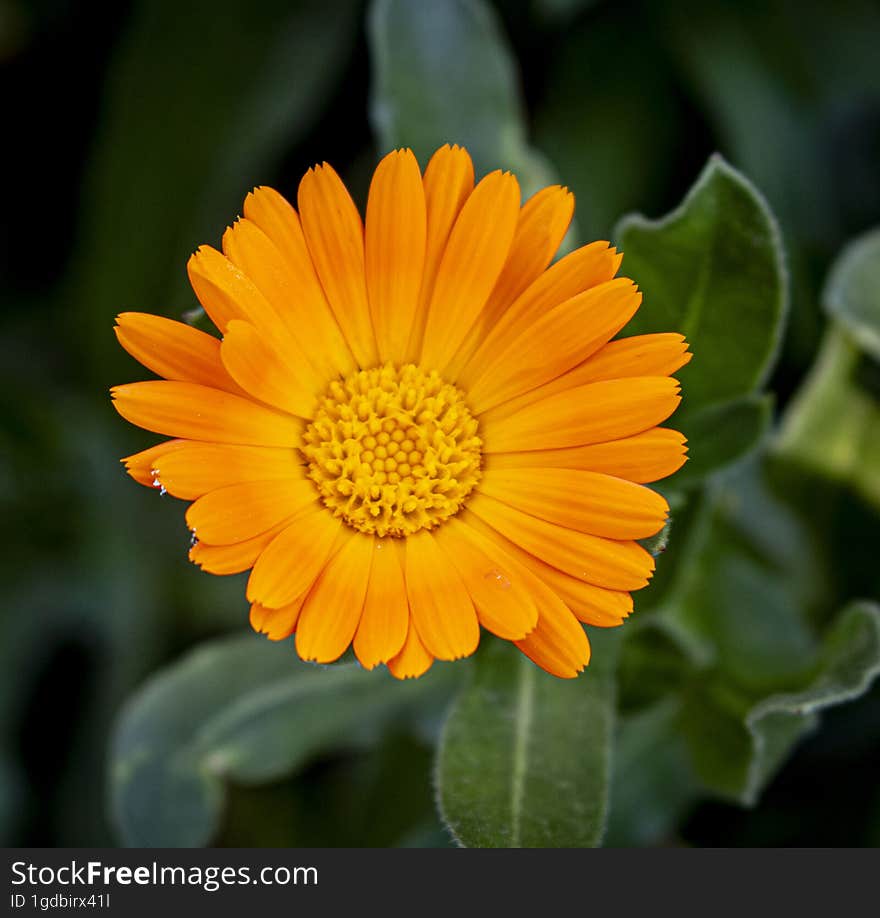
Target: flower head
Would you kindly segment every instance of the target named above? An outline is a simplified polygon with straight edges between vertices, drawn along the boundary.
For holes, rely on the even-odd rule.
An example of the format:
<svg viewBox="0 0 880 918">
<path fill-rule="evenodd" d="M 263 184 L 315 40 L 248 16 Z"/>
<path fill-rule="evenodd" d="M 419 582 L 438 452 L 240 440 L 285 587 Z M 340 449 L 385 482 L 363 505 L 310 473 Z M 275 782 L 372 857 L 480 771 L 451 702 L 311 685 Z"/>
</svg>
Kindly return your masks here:
<svg viewBox="0 0 880 918">
<path fill-rule="evenodd" d="M 433 155 L 423 175 L 411 150 L 394 151 L 380 162 L 372 180 L 364 224 L 342 181 L 327 163 L 310 170 L 300 183 L 297 211 L 275 190 L 261 186 L 246 197 L 243 217 L 224 233 L 222 253 L 204 245 L 188 262 L 196 295 L 222 338 L 158 316 L 123 312 L 115 333 L 126 350 L 163 379 L 114 387 L 114 405 L 125 419 L 172 438 L 122 461 L 134 479 L 192 503 L 185 516 L 195 539 L 189 557 L 204 570 L 220 575 L 251 570 L 247 588 L 252 626 L 275 640 L 292 635 L 303 659 L 330 663 L 351 646 L 365 668 L 384 663 L 397 677 L 419 676 L 434 662 L 471 655 L 483 628 L 515 644 L 549 673 L 572 678 L 589 662 L 590 648 L 582 623 L 603 627 L 620 624 L 632 609 L 631 592 L 647 585 L 655 563 L 637 540 L 656 534 L 664 525 L 669 507 L 646 483 L 668 476 L 686 461 L 683 435 L 660 426 L 681 400 L 673 373 L 691 358 L 681 334 L 615 338 L 640 306 L 641 296 L 632 280 L 616 276 L 622 256 L 604 241 L 585 246 L 550 264 L 573 216 L 573 195 L 559 186 L 544 188 L 522 206 L 516 177 L 496 170 L 476 184 L 468 152 L 446 145 Z"/>
</svg>

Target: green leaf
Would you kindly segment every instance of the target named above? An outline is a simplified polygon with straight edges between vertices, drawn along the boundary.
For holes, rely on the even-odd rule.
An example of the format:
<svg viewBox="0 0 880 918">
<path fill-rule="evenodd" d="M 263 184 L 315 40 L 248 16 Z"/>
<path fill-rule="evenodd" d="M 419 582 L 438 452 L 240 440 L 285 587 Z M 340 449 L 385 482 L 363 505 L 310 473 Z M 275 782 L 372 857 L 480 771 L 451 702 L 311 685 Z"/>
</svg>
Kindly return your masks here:
<svg viewBox="0 0 880 918">
<path fill-rule="evenodd" d="M 369 673 L 352 664 L 324 668 L 299 662 L 288 644 L 273 644 L 252 634 L 211 641 L 152 678 L 124 709 L 113 740 L 111 770 L 113 814 L 126 844 L 140 846 L 195 846 L 207 844 L 217 829 L 222 811 L 227 780 L 250 784 L 271 781 L 298 769 L 319 752 L 358 745 L 372 738 L 383 724 L 412 705 L 447 695 L 459 676 L 455 667 L 439 667 L 418 681 L 400 683 L 382 671 Z"/>
<path fill-rule="evenodd" d="M 695 446 L 689 452 L 689 459 L 682 469 L 661 486 L 665 489 L 691 488 L 703 483 L 713 473 L 747 457 L 760 445 L 770 428 L 772 421 L 773 398 L 769 395 L 752 394 L 729 402 L 712 405 L 694 412 L 683 412 L 675 417 L 675 424 Z"/>
<path fill-rule="evenodd" d="M 872 602 L 858 601 L 844 609 L 825 637 L 821 662 L 816 675 L 806 688 L 798 692 L 777 694 L 760 702 L 749 712 L 746 722 L 754 743 L 756 754 L 752 761 L 745 797 L 753 801 L 757 791 L 775 771 L 788 750 L 788 737 L 800 722 L 808 730 L 823 709 L 857 698 L 866 692 L 880 672 L 880 606 Z"/>
<path fill-rule="evenodd" d="M 779 453 L 833 480 L 849 484 L 876 507 L 880 507 L 880 229 L 876 229 L 847 245 L 832 267 L 823 294 L 824 305 L 832 320 L 810 374 L 786 412 L 776 444 Z"/>
<path fill-rule="evenodd" d="M 801 4 L 796 12 L 783 0 L 776 0 L 744 11 L 736 5 L 689 0 L 663 6 L 662 34 L 672 41 L 668 57 L 680 71 L 690 102 L 700 107 L 705 120 L 711 124 L 719 147 L 748 174 L 769 199 L 785 231 L 796 316 L 786 337 L 782 362 L 786 375 L 799 376 L 815 354 L 823 327 L 816 297 L 816 263 L 839 248 L 842 234 L 875 222 L 880 204 L 880 171 L 876 169 L 875 114 L 880 96 L 880 69 L 872 65 L 877 53 L 872 40 L 880 28 L 880 6 L 860 0 L 840 0 L 832 17 L 821 4 Z M 840 99 L 852 100 L 842 107 Z"/>
<path fill-rule="evenodd" d="M 689 412 L 741 398 L 758 390 L 769 374 L 777 356 L 787 305 L 787 283 L 778 228 L 767 203 L 750 182 L 717 155 L 713 156 L 679 208 L 658 221 L 630 215 L 620 222 L 615 235 L 624 253 L 624 272 L 638 283 L 644 294 L 643 305 L 627 328 L 627 334 L 679 331 L 688 337 L 694 354 L 693 361 L 676 374 L 682 380 L 683 408 Z"/>
<path fill-rule="evenodd" d="M 492 639 L 480 650 L 473 681 L 456 702 L 447 722 L 440 747 L 437 774 L 438 796 L 443 816 L 458 842 L 468 847 L 581 847 L 598 845 L 604 832 L 610 769 L 610 749 L 614 702 L 613 670 L 618 635 L 592 629 L 593 663 L 575 680 L 561 680 L 544 673 L 509 644 Z"/>
<path fill-rule="evenodd" d="M 795 512 L 776 495 L 768 483 L 759 456 L 723 476 L 709 490 L 678 564 L 675 581 L 666 591 L 658 615 L 673 634 L 685 634 L 701 651 L 691 657 L 706 674 L 716 673 L 724 686 L 734 685 L 751 697 L 759 697 L 798 683 L 807 674 L 815 658 L 815 642 L 808 624 L 808 611 L 823 600 L 821 557 Z"/>
<path fill-rule="evenodd" d="M 807 379 L 789 407 L 774 446 L 778 453 L 835 481 L 847 483 L 876 507 L 880 507 L 880 402 L 877 395 L 877 363 L 861 353 L 849 333 L 839 326 L 833 326 L 827 331 L 821 350 Z"/>
<path fill-rule="evenodd" d="M 411 146 L 423 166 L 436 149 L 446 143 L 456 143 L 469 149 L 478 175 L 501 167 L 515 172 L 522 186 L 524 197 L 555 180 L 549 162 L 527 144 L 523 107 L 516 65 L 493 7 L 481 0 L 435 0 L 429 4 L 417 0 L 373 0 L 368 25 L 373 67 L 370 113 L 375 136 L 382 151 L 402 146 Z"/>
<path fill-rule="evenodd" d="M 880 607 L 873 603 L 862 601 L 853 603 L 843 610 L 824 638 L 820 660 L 810 680 L 800 690 L 776 693 L 747 706 L 742 698 L 714 683 L 689 697 L 684 718 L 684 726 L 697 772 L 706 785 L 717 793 L 731 797 L 746 805 L 754 805 L 762 788 L 775 773 L 794 743 L 818 724 L 818 714 L 825 708 L 856 698 L 865 692 L 880 672 Z"/>
<path fill-rule="evenodd" d="M 840 255 L 831 271 L 824 293 L 824 304 L 827 311 L 844 326 L 859 346 L 876 360 L 880 360 L 880 227 L 849 244 Z"/>
<path fill-rule="evenodd" d="M 677 643 L 682 652 L 679 670 L 662 678 L 681 699 L 680 729 L 687 740 L 690 765 L 705 792 L 743 803 L 752 803 L 798 739 L 813 723 L 809 710 L 795 711 L 801 700 L 815 697 L 818 707 L 851 697 L 841 689 L 841 660 L 858 659 L 852 667 L 851 693 L 864 690 L 873 670 L 877 644 L 871 629 L 844 623 L 828 628 L 828 611 L 838 608 L 868 583 L 863 575 L 858 581 L 832 576 L 832 548 L 848 526 L 841 518 L 834 528 L 829 521 L 845 512 L 853 539 L 860 539 L 859 519 L 836 487 L 818 477 L 793 488 L 794 467 L 777 457 L 758 456 L 712 481 L 690 526 L 674 578 L 648 622 Z M 632 650 L 624 645 L 622 672 L 631 674 L 623 696 L 633 700 Z M 664 655 L 667 665 L 675 665 L 675 654 Z M 654 689 L 653 698 L 665 697 Z"/>
<path fill-rule="evenodd" d="M 678 699 L 667 699 L 635 715 L 621 720 L 616 741 L 612 796 L 606 845 L 612 847 L 628 847 L 654 844 L 670 833 L 685 811 L 699 796 L 700 788 L 691 767 L 686 746 L 679 726 L 680 706 Z"/>
</svg>

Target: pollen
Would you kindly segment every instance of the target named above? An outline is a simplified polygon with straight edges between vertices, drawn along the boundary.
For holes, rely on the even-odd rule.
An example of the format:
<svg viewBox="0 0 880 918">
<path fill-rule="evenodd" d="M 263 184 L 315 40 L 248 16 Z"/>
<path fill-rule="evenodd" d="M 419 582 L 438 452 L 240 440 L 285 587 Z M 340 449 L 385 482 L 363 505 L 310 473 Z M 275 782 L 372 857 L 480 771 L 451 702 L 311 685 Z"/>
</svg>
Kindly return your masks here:
<svg viewBox="0 0 880 918">
<path fill-rule="evenodd" d="M 326 508 L 357 531 L 380 536 L 401 537 L 438 526 L 460 510 L 481 476 L 482 445 L 477 422 L 468 409 L 463 394 L 436 374 L 409 363 L 399 368 L 386 364 L 331 383 L 303 437 L 302 451 L 307 462 L 307 475 L 315 484 Z"/>
</svg>

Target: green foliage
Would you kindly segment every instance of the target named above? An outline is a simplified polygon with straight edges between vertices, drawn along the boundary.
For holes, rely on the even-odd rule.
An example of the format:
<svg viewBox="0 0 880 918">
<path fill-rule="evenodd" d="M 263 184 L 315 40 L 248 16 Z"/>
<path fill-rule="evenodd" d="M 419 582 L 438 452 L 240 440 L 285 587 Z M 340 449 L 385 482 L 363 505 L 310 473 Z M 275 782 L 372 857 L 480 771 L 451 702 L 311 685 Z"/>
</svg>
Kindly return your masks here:
<svg viewBox="0 0 880 918">
<path fill-rule="evenodd" d="M 418 0 L 377 0 L 372 6 L 368 23 L 374 73 L 370 114 L 381 153 L 404 145 L 412 148 L 423 165 L 437 148 L 446 143 L 458 143 L 470 151 L 478 175 L 498 168 L 509 169 L 519 177 L 525 197 L 556 180 L 545 156 L 528 146 L 515 62 L 506 44 L 494 9 L 480 0 L 437 0 L 428 5 Z"/>
<path fill-rule="evenodd" d="M 694 461 L 672 485 L 691 485 L 752 450 L 768 428 L 771 417 L 769 401 L 756 395 L 772 368 L 780 342 L 787 306 L 787 291 L 784 259 L 778 229 L 769 207 L 750 182 L 718 156 L 713 156 L 678 209 L 658 221 L 632 215 L 621 220 L 614 235 L 624 253 L 624 271 L 636 280 L 644 294 L 643 305 L 627 328 L 627 335 L 677 331 L 687 336 L 695 357 L 677 375 L 683 386 L 683 403 L 674 423 L 688 436 Z"/>
<path fill-rule="evenodd" d="M 718 156 L 713 156 L 678 209 L 657 221 L 634 215 L 622 219 L 614 235 L 624 253 L 625 271 L 636 280 L 644 294 L 644 303 L 627 328 L 628 335 L 677 330 L 688 338 L 696 357 L 680 374 L 686 393 L 686 407 L 691 412 L 751 393 L 766 380 L 778 349 L 787 303 L 784 264 L 778 228 L 766 202 L 750 182 Z"/>
<path fill-rule="evenodd" d="M 817 727 L 819 711 L 863 694 L 880 670 L 880 611 L 874 602 L 852 602 L 834 618 L 824 611 L 854 588 L 851 582 L 834 589 L 826 565 L 833 533 L 809 531 L 810 501 L 824 486 L 816 477 L 801 491 L 783 494 L 778 485 L 791 474 L 782 461 L 759 457 L 716 481 L 688 526 L 675 563 L 675 575 L 656 607 L 624 641 L 619 672 L 622 717 L 619 726 L 609 834 L 610 844 L 647 844 L 668 835 L 689 806 L 706 794 L 753 806 L 799 739 Z M 859 533 L 851 517 L 850 533 Z"/>
<path fill-rule="evenodd" d="M 871 459 L 880 455 L 880 255 L 880 230 L 876 230 L 849 244 L 834 265 L 824 292 L 824 304 L 832 319 L 818 358 L 801 391 L 785 416 L 778 445 L 779 451 L 807 467 L 838 481 L 849 483 L 876 507 L 880 507 L 880 464 Z"/>
<path fill-rule="evenodd" d="M 470 670 L 471 678 L 446 719 L 436 755 L 436 787 L 441 814 L 457 842 L 469 846 L 587 846 L 601 843 L 607 825 L 609 844 L 648 844 L 672 832 L 685 811 L 707 795 L 753 804 L 798 740 L 817 725 L 818 711 L 864 692 L 880 666 L 878 608 L 867 602 L 849 604 L 830 624 L 829 607 L 852 598 L 828 576 L 829 550 L 811 527 L 802 492 L 778 487 L 788 462 L 767 455 L 774 400 L 764 389 L 778 355 L 788 302 L 788 282 L 777 224 L 762 194 L 719 156 L 713 156 L 680 207 L 659 221 L 627 216 L 616 232 L 630 274 L 645 292 L 644 304 L 625 334 L 678 331 L 687 335 L 696 357 L 680 374 L 685 402 L 674 423 L 688 435 L 691 462 L 662 488 L 670 494 L 676 524 L 645 544 L 660 560 L 656 583 L 637 602 L 636 622 L 619 631 L 590 630 L 595 657 L 585 674 L 570 682 L 546 675 L 508 644 L 487 638 Z M 114 800 L 117 820 L 129 842 L 200 844 L 216 836 L 227 782 L 261 785 L 295 773 L 316 754 L 381 742 L 385 726 L 412 711 L 434 711 L 438 698 L 449 698 L 462 664 L 406 686 L 346 664 L 323 670 L 298 664 L 285 651 L 243 638 L 212 645 L 154 680 L 127 709 L 114 743 Z M 528 146 L 515 66 L 492 8 L 475 0 L 444 0 L 427 8 L 410 0 L 375 0 L 368 21 L 374 73 L 371 115 L 380 148 L 411 145 L 423 161 L 445 141 L 467 145 L 480 172 L 500 166 L 517 171 L 528 192 L 551 180 L 545 161 Z M 866 312 L 860 291 L 871 290 L 864 256 L 831 283 L 836 311 L 865 339 Z M 303 805 L 293 802 L 291 819 L 308 820 Z M 181 695 L 191 700 L 184 711 L 174 704 Z"/>
<path fill-rule="evenodd" d="M 709 453 L 701 462 L 712 464 L 716 452 L 732 456 L 728 441 L 758 442 L 759 452 L 734 470 L 715 476 L 684 520 L 682 540 L 655 603 L 655 612 L 624 643 L 621 668 L 623 717 L 619 729 L 620 770 L 615 776 L 609 839 L 612 844 L 642 844 L 662 838 L 701 795 L 709 794 L 752 806 L 799 739 L 817 727 L 819 711 L 863 694 L 880 669 L 880 611 L 874 602 L 850 602 L 833 620 L 828 613 L 833 603 L 846 602 L 864 585 L 876 596 L 879 584 L 866 582 L 867 556 L 858 550 L 863 536 L 876 539 L 877 525 L 840 486 L 849 485 L 873 497 L 877 464 L 864 459 L 880 454 L 872 446 L 876 433 L 872 368 L 842 329 L 831 329 L 814 371 L 787 416 L 782 435 L 771 442 L 762 436 L 770 417 L 753 425 L 737 407 L 742 401 L 700 411 L 697 416 L 718 412 L 718 423 L 688 428 L 691 453 Z M 831 273 L 825 304 L 865 340 L 871 340 L 871 275 L 875 265 L 870 244 L 852 245 Z M 840 531 L 852 543 L 849 558 L 834 554 Z M 731 340 L 738 344 L 738 312 L 728 310 Z M 751 395 L 750 403 L 769 416 L 768 397 Z M 692 486 L 687 469 L 673 480 L 672 486 Z M 806 478 L 795 466 L 810 469 Z"/>
<path fill-rule="evenodd" d="M 844 327 L 861 348 L 876 360 L 880 361 L 880 227 L 854 241 L 843 250 L 830 274 L 824 296 L 825 306 L 830 315 Z"/>
<path fill-rule="evenodd" d="M 13 682 L 4 692 L 3 758 L 9 761 L 8 777 L 0 786 L 24 804 L 8 811 L 34 809 L 30 781 L 50 781 L 54 808 L 39 807 L 59 844 L 108 844 L 111 839 L 102 811 L 101 777 L 107 734 L 118 704 L 176 642 L 241 619 L 241 608 L 228 601 L 230 583 L 210 578 L 196 590 L 185 562 L 186 538 L 180 527 L 180 507 L 158 503 L 126 479 L 117 459 L 146 445 L 143 437 L 123 430 L 109 408 L 105 387 L 124 378 L 134 364 L 116 345 L 111 331 L 114 314 L 129 308 L 178 314 L 194 303 L 184 272 L 187 256 L 202 241 L 216 242 L 245 195 L 313 124 L 350 53 L 358 28 L 359 2 L 340 2 L 332 21 L 316 0 L 291 5 L 279 0 L 256 0 L 247 6 L 199 1 L 181 6 L 162 1 L 133 3 L 123 21 L 100 100 L 92 99 L 78 117 L 90 120 L 92 107 L 101 109 L 100 130 L 88 140 L 86 179 L 77 191 L 82 205 L 62 234 L 77 237 L 72 256 L 53 243 L 44 271 L 58 270 L 62 256 L 70 257 L 71 267 L 56 296 L 57 319 L 51 318 L 51 302 L 31 311 L 42 357 L 25 363 L 8 416 L 10 438 L 1 451 L 11 459 L 0 478 L 9 478 L 15 507 L 3 508 L 6 520 L 26 537 L 4 578 L 13 615 L 4 623 L 0 644 L 15 661 Z M 79 654 L 78 693 L 53 706 L 59 719 L 76 723 L 67 754 L 42 757 L 53 766 L 18 774 L 13 750 L 42 680 L 53 678 L 73 654 Z M 138 520 L 120 535 L 120 520 Z M 75 719 L 66 703 L 81 705 Z"/>
<path fill-rule="evenodd" d="M 0 565 L 7 590 L 0 642 L 0 836 L 9 844 L 449 845 L 451 841 L 477 846 L 693 843 L 691 812 L 708 799 L 760 809 L 738 817 L 753 833 L 709 842 L 761 844 L 781 822 L 763 795 L 792 755 L 809 762 L 810 784 L 823 783 L 823 802 L 794 795 L 791 839 L 825 845 L 832 820 L 848 832 L 862 809 L 867 843 L 880 839 L 880 799 L 874 785 L 880 738 L 880 578 L 880 229 L 878 158 L 877 8 L 863 0 L 795 8 L 784 0 L 736 6 L 713 0 L 616 5 L 585 0 L 349 0 L 324 2 L 136 2 L 110 11 L 91 48 L 75 5 L 21 10 L 3 47 L 4 62 L 27 89 L 27 110 L 39 113 L 23 131 L 10 208 L 16 219 L 0 257 L 13 282 L 2 294 L 12 333 L 1 336 L 0 504 L 10 532 Z M 401 684 L 346 662 L 323 668 L 298 663 L 291 649 L 248 634 L 211 641 L 161 670 L 183 648 L 245 624 L 240 581 L 202 576 L 188 565 L 179 506 L 125 480 L 116 459 L 147 444 L 113 417 L 103 388 L 133 366 L 111 339 L 112 315 L 126 308 L 180 315 L 194 304 L 183 266 L 197 244 L 217 241 L 251 186 L 269 181 L 286 194 L 312 159 L 335 158 L 358 199 L 376 150 L 412 145 L 422 161 L 447 141 L 468 146 L 480 174 L 501 167 L 516 172 L 525 193 L 559 180 L 574 190 L 583 241 L 608 237 L 620 213 L 668 211 L 711 151 L 718 149 L 681 205 L 659 221 L 628 216 L 614 233 L 645 302 L 623 335 L 679 330 L 689 336 L 695 359 L 679 373 L 685 401 L 670 423 L 689 437 L 690 462 L 657 486 L 669 498 L 673 520 L 645 545 L 657 558 L 657 573 L 622 629 L 590 629 L 594 661 L 576 681 L 558 681 L 488 634 L 475 660 L 436 666 L 423 680 Z M 66 82 L 40 98 L 31 76 L 58 55 Z M 35 187 L 52 203 L 55 236 L 32 199 Z M 818 285 L 842 242 L 854 235 L 828 274 L 819 310 Z M 23 160 L 46 148 L 52 159 L 27 173 Z M 114 836 L 100 809 L 107 778 Z M 364 99 L 370 69 L 369 112 L 348 118 Z M 338 87 L 346 117 L 328 103 Z M 433 811 L 432 761 L 440 814 Z"/>
<path fill-rule="evenodd" d="M 844 702 L 863 694 L 880 671 L 880 607 L 872 603 L 853 603 L 842 612 L 824 639 L 819 660 L 813 667 L 814 674 L 802 688 L 777 692 L 755 701 L 749 694 L 710 680 L 687 698 L 683 709 L 681 727 L 688 743 L 694 767 L 703 785 L 720 796 L 729 796 L 747 805 L 753 805 L 766 783 L 774 774 L 797 740 L 818 725 L 817 713 L 827 707 Z"/>
<path fill-rule="evenodd" d="M 448 826 L 461 845 L 484 847 L 584 847 L 598 844 L 604 831 L 610 770 L 611 731 L 614 714 L 613 666 L 618 635 L 606 633 L 594 637 L 594 660 L 586 674 L 574 680 L 560 680 L 540 670 L 513 647 L 493 640 L 479 653 L 472 682 L 463 693 L 448 717 L 438 756 L 437 781 L 439 804 Z"/>
<path fill-rule="evenodd" d="M 387 674 L 366 672 L 355 664 L 340 664 L 329 669 L 298 662 L 288 645 L 273 644 L 251 634 L 214 641 L 197 649 L 169 669 L 156 675 L 126 706 L 114 738 L 111 763 L 113 810 L 125 842 L 137 846 L 193 846 L 209 844 L 219 826 L 227 780 L 247 784 L 269 782 L 294 772 L 318 754 L 374 741 L 383 725 L 433 698 L 448 696 L 459 675 L 453 668 L 441 667 L 419 681 L 400 684 Z"/>
<path fill-rule="evenodd" d="M 616 738 L 610 816 L 605 844 L 610 847 L 649 845 L 664 839 L 688 806 L 697 801 L 699 791 L 679 724 L 680 704 L 676 698 L 669 698 L 623 719 L 619 724 Z"/>
</svg>

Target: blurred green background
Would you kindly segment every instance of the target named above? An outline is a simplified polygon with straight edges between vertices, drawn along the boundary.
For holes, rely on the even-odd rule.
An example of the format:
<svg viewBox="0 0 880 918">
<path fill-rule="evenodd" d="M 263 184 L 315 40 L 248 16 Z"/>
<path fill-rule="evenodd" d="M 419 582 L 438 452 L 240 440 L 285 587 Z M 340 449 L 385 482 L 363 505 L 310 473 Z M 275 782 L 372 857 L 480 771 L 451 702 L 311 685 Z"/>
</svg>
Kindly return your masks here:
<svg viewBox="0 0 880 918">
<path fill-rule="evenodd" d="M 633 210 L 657 218 L 677 205 L 715 150 L 764 193 L 781 226 L 790 282 L 790 311 L 779 360 L 768 385 L 777 419 L 786 417 L 816 358 L 828 323 L 822 285 L 843 246 L 880 224 L 880 13 L 877 3 L 711 2 L 499 1 L 487 7 L 503 57 L 456 32 L 453 0 L 406 4 L 416 27 L 400 29 L 394 3 L 296 0 L 146 0 L 96 7 L 67 0 L 0 0 L 0 85 L 7 160 L 0 254 L 2 288 L 0 504 L 6 531 L 1 561 L 4 600 L 0 625 L 0 837 L 6 845 L 108 845 L 124 841 L 107 805 L 110 738 L 123 702 L 155 671 L 203 640 L 247 628 L 241 578 L 208 577 L 189 564 L 182 505 L 131 483 L 117 461 L 154 441 L 115 416 L 106 389 L 146 375 L 116 344 L 111 327 L 118 311 L 139 310 L 179 317 L 196 305 L 183 268 L 200 243 L 216 244 L 252 186 L 269 183 L 293 198 L 301 174 L 317 160 L 333 163 L 362 207 L 373 164 L 392 142 L 466 141 L 485 169 L 497 151 L 532 184 L 560 180 L 576 193 L 578 239 L 611 238 L 619 217 Z M 880 839 L 880 685 L 822 715 L 821 726 L 806 733 L 751 807 L 704 774 L 721 774 L 728 761 L 678 764 L 679 746 L 662 731 L 669 690 L 690 676 L 660 630 L 628 644 L 621 658 L 618 706 L 622 725 L 647 718 L 623 745 L 607 841 L 616 844 L 769 845 L 877 845 Z M 769 481 L 785 512 L 765 515 L 770 498 L 752 496 L 752 522 L 804 599 L 804 615 L 820 630 L 848 599 L 878 597 L 880 376 L 876 348 L 859 346 L 848 363 L 852 393 L 813 376 L 814 408 L 787 422 L 788 455 L 759 453 L 749 486 Z M 449 845 L 435 811 L 431 774 L 437 728 L 454 687 L 438 682 L 415 717 L 393 718 L 374 735 L 320 750 L 291 778 L 229 790 L 218 845 Z M 775 607 L 794 608 L 784 590 L 722 571 L 718 588 L 750 634 L 758 634 Z M 706 579 L 743 546 L 745 523 L 724 518 L 737 534 L 694 555 Z M 722 514 L 719 492 L 740 493 L 735 472 L 711 497 L 689 500 L 681 514 Z M 470 95 L 486 70 L 510 90 L 471 108 Z M 714 686 L 712 674 L 702 670 L 682 691 L 685 706 Z M 409 78 L 406 61 L 434 72 L 429 88 Z M 825 435 L 848 455 L 842 464 L 825 454 Z M 706 708 L 705 738 L 725 729 Z M 664 569 L 679 549 L 675 527 Z M 823 352 L 853 346 L 826 339 Z"/>
</svg>

